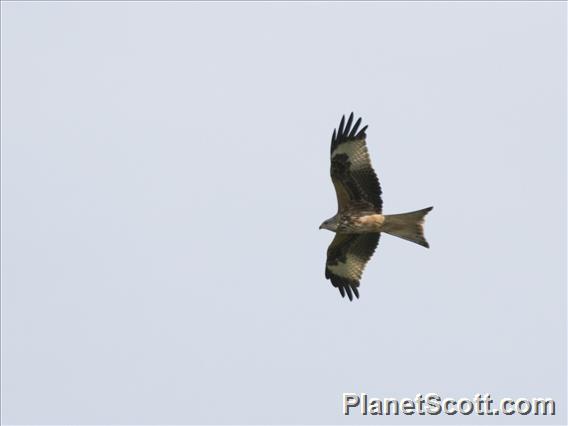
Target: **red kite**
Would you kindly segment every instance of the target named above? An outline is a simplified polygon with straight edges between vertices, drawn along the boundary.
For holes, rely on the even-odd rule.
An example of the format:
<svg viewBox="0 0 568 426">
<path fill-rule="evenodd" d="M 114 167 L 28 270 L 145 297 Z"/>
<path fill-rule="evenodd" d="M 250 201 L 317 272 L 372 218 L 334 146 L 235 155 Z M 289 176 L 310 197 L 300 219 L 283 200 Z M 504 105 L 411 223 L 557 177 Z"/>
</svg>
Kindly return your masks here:
<svg viewBox="0 0 568 426">
<path fill-rule="evenodd" d="M 390 215 L 382 215 L 382 207 L 381 188 L 375 172 L 372 167 L 366 144 L 366 125 L 358 131 L 361 121 L 360 117 L 352 127 L 353 113 L 352 112 L 346 124 L 343 115 L 337 133 L 334 129 L 331 144 L 331 177 L 337 195 L 338 209 L 337 214 L 320 225 L 320 229 L 326 229 L 336 233 L 335 237 L 328 248 L 325 275 L 340 292 L 343 298 L 347 295 L 353 301 L 353 294 L 359 299 L 359 284 L 364 269 L 377 247 L 381 233 L 384 232 L 407 240 L 428 248 L 429 244 L 424 237 L 423 230 L 424 217 L 433 207 L 407 213 Z"/>
</svg>

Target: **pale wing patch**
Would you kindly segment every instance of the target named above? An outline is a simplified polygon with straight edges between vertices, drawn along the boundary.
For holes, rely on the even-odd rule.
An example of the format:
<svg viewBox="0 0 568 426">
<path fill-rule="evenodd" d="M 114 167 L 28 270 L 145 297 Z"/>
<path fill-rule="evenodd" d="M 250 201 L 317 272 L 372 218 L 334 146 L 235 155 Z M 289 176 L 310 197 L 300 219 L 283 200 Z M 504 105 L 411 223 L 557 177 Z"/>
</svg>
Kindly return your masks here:
<svg viewBox="0 0 568 426">
<path fill-rule="evenodd" d="M 344 143 L 338 146 L 335 150 L 332 155 L 332 159 L 337 155 L 343 154 L 347 155 L 351 164 L 351 169 L 354 170 L 369 167 L 370 162 L 366 145 L 364 140 L 358 140 L 350 142 Z"/>
<path fill-rule="evenodd" d="M 346 262 L 340 262 L 336 265 L 328 265 L 329 270 L 334 274 L 341 277 L 347 278 L 351 280 L 360 280 L 364 268 L 366 263 L 365 260 L 351 254 L 346 255 Z"/>
</svg>

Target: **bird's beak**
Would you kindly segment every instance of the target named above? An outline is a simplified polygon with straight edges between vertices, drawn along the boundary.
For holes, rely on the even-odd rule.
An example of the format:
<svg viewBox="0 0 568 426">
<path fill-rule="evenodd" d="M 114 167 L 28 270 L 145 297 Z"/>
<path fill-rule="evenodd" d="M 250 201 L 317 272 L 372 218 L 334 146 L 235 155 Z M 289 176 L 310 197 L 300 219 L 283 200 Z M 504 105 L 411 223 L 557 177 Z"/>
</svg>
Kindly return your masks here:
<svg viewBox="0 0 568 426">
<path fill-rule="evenodd" d="M 320 230 L 323 229 L 323 225 L 320 225 L 319 228 Z"/>
</svg>

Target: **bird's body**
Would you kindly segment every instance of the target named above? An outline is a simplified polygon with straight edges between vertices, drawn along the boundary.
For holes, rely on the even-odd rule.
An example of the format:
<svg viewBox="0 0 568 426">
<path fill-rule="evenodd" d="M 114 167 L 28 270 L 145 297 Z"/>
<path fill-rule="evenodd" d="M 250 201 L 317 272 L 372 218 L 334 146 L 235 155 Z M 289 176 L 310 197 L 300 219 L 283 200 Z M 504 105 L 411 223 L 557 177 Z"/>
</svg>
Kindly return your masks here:
<svg viewBox="0 0 568 426">
<path fill-rule="evenodd" d="M 371 164 L 366 145 L 366 126 L 359 131 L 360 117 L 352 128 L 353 114 L 351 114 L 346 124 L 343 116 L 338 131 L 333 132 L 331 147 L 331 176 L 336 192 L 338 204 L 338 213 L 321 224 L 320 229 L 327 229 L 337 234 L 328 248 L 325 275 L 340 292 L 343 297 L 347 294 L 351 301 L 354 296 L 359 297 L 358 287 L 365 265 L 373 254 L 379 241 L 381 233 L 385 232 L 416 243 L 425 247 L 429 247 L 423 235 L 423 225 L 424 217 L 433 207 L 407 213 L 383 216 L 382 209 L 381 187 Z"/>
<path fill-rule="evenodd" d="M 370 211 L 366 212 L 362 212 L 355 210 L 351 210 L 340 213 L 342 215 L 332 218 L 337 223 L 337 227 L 333 231 L 337 233 L 354 233 L 356 234 L 374 232 L 381 232 L 385 219 L 383 215 Z"/>
</svg>

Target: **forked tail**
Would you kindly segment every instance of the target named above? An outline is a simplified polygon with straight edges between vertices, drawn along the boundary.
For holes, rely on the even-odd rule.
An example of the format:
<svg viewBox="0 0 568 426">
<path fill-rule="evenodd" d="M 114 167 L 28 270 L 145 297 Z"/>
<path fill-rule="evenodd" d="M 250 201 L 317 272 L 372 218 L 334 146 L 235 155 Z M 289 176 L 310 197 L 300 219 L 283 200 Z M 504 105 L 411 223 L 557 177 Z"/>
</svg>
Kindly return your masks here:
<svg viewBox="0 0 568 426">
<path fill-rule="evenodd" d="M 433 209 L 433 206 L 420 210 L 407 213 L 390 215 L 385 215 L 385 221 L 381 231 L 415 243 L 428 248 L 429 245 L 424 236 L 423 225 L 425 215 Z"/>
</svg>

